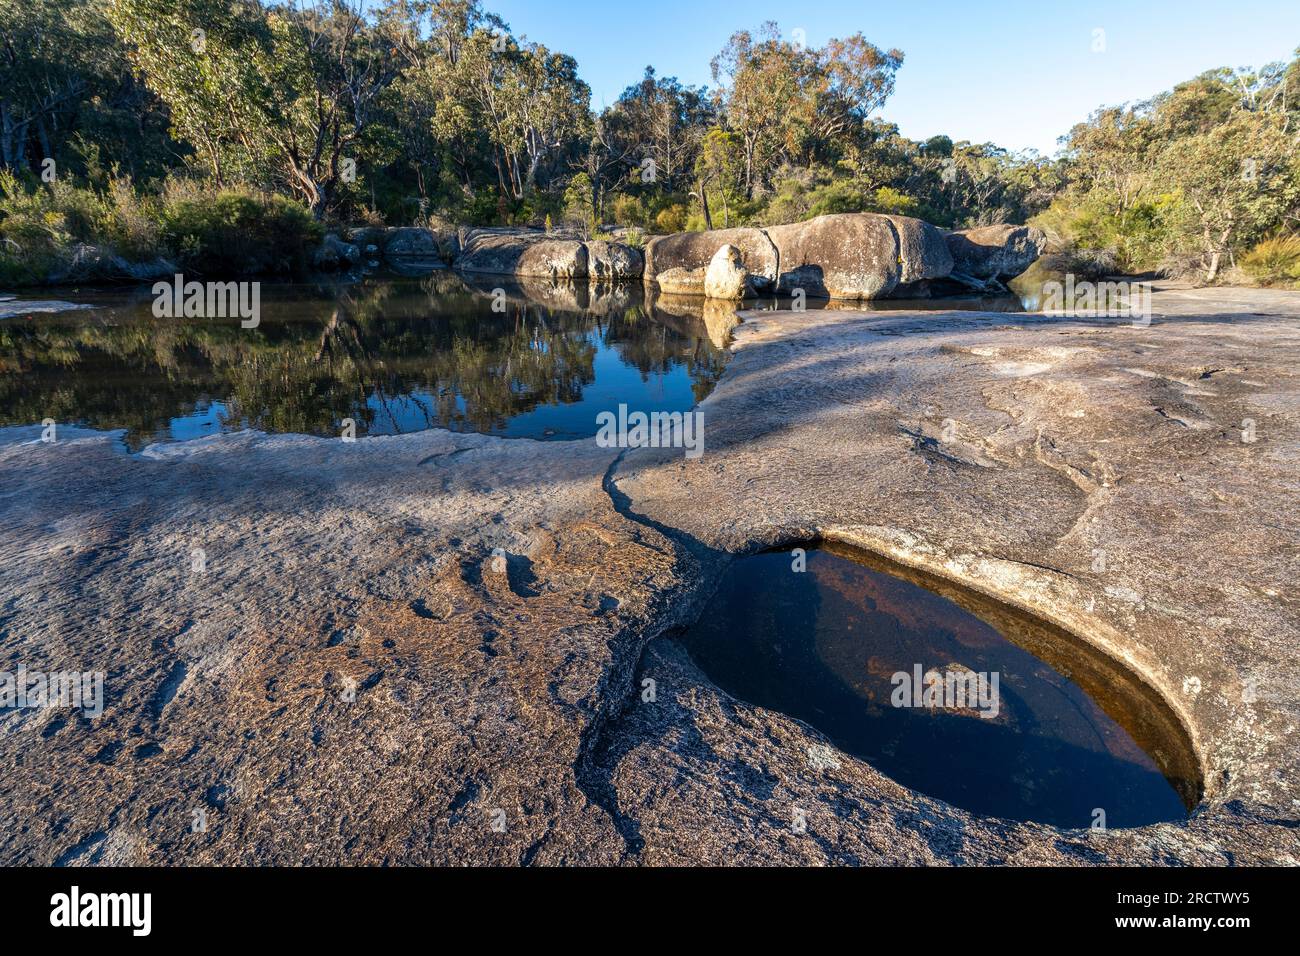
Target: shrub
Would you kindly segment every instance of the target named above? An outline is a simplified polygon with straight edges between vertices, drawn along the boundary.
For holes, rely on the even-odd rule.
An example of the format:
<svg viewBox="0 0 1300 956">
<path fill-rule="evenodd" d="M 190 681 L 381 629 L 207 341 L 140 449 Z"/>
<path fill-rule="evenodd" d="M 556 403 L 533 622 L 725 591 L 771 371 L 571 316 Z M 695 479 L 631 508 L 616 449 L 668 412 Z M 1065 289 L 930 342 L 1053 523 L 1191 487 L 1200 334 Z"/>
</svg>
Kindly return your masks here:
<svg viewBox="0 0 1300 956">
<path fill-rule="evenodd" d="M 1137 273 L 1159 268 L 1168 272 L 1177 252 L 1176 234 L 1184 230 L 1177 224 L 1186 214 L 1186 207 L 1176 195 L 1165 194 L 1133 203 L 1119 212 L 1116 197 L 1098 190 L 1082 196 L 1068 193 L 1055 199 L 1048 209 L 1031 219 L 1030 223 L 1079 247 L 1112 250 L 1122 271 Z"/>
<path fill-rule="evenodd" d="M 172 186 L 162 200 L 161 231 L 167 245 L 188 269 L 203 275 L 224 276 L 303 271 L 310 265 L 312 254 L 322 241 L 324 230 L 304 206 L 283 197 L 229 189 L 206 195 L 189 186 Z"/>
<path fill-rule="evenodd" d="M 1274 237 L 1260 242 L 1240 259 L 1241 268 L 1248 276 L 1263 285 L 1300 285 L 1300 235 Z"/>
<path fill-rule="evenodd" d="M 654 229 L 660 234 L 668 234 L 686 231 L 690 217 L 688 207 L 681 203 L 675 203 L 660 211 L 654 219 Z"/>
<path fill-rule="evenodd" d="M 129 260 L 140 261 L 155 259 L 163 254 L 159 223 L 159 211 L 157 198 L 144 196 L 134 189 L 129 179 L 121 178 L 110 181 L 105 201 L 105 216 L 97 238 Z"/>
<path fill-rule="evenodd" d="M 625 193 L 620 193 L 613 198 L 610 209 L 615 224 L 623 226 L 633 226 L 646 227 L 651 221 L 650 212 L 645 203 L 640 197 Z"/>
<path fill-rule="evenodd" d="M 779 183 L 774 194 L 768 203 L 763 219 L 767 225 L 779 225 L 799 222 L 809 218 L 810 203 L 809 191 L 805 182 L 800 178 L 791 176 L 784 179 Z"/>
<path fill-rule="evenodd" d="M 870 199 L 870 211 L 884 214 L 913 216 L 917 214 L 919 203 L 915 198 L 887 186 L 876 190 Z"/>
<path fill-rule="evenodd" d="M 75 243 L 97 241 L 108 212 L 105 202 L 91 190 L 78 188 L 63 180 L 31 188 L 11 172 L 0 171 L 0 276 L 7 284 L 36 284 L 44 281 L 68 261 Z"/>
<path fill-rule="evenodd" d="M 593 188 L 590 176 L 584 172 L 580 172 L 570 180 L 563 197 L 563 220 L 568 225 L 580 228 L 593 229 L 595 213 L 593 202 Z"/>
<path fill-rule="evenodd" d="M 813 190 L 810 196 L 809 217 L 842 213 L 857 213 L 867 211 L 871 206 L 872 194 L 860 183 L 853 180 L 839 180 Z"/>
<path fill-rule="evenodd" d="M 66 271 L 69 264 L 90 258 L 141 263 L 165 257 L 199 274 L 231 276 L 306 269 L 324 234 L 305 207 L 287 198 L 236 189 L 205 192 L 203 186 L 183 181 L 168 182 L 161 196 L 138 193 L 127 179 L 111 180 L 103 194 L 65 181 L 32 186 L 0 170 L 0 279 L 10 284 L 38 284 Z"/>
</svg>

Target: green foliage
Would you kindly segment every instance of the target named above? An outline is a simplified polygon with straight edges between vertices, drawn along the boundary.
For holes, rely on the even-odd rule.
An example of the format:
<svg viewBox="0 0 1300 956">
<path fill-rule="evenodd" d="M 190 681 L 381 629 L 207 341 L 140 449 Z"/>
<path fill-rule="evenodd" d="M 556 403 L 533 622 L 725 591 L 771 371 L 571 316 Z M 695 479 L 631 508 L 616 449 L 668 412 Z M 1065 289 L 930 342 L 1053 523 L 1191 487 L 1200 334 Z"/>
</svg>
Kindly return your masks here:
<svg viewBox="0 0 1300 956">
<path fill-rule="evenodd" d="M 1174 231 L 1171 224 L 1186 215 L 1182 199 L 1175 193 L 1163 193 L 1120 207 L 1112 194 L 1097 192 L 1080 197 L 1066 196 L 1059 198 L 1045 211 L 1030 221 L 1050 235 L 1067 238 L 1070 244 L 1085 249 L 1107 250 L 1114 258 L 1121 270 L 1134 273 L 1153 271 L 1164 261 L 1173 242 Z"/>
<path fill-rule="evenodd" d="M 592 181 L 585 172 L 580 172 L 571 179 L 564 194 L 564 218 L 567 223 L 592 231 L 596 228 Z"/>
<path fill-rule="evenodd" d="M 182 181 L 169 182 L 159 194 L 140 193 L 125 179 L 115 180 L 102 192 L 58 180 L 51 184 L 26 184 L 12 173 L 0 170 L 0 277 L 12 284 L 34 284 L 65 270 L 81 246 L 93 247 L 106 255 L 118 255 L 133 263 L 163 258 L 198 274 L 226 277 L 274 272 L 298 272 L 306 269 L 323 236 L 323 229 L 302 205 L 286 197 L 257 193 L 240 188 L 208 192 L 201 184 Z"/>
<path fill-rule="evenodd" d="M 1240 265 L 1244 272 L 1262 285 L 1300 287 L 1300 236 L 1276 236 L 1260 242 L 1241 258 Z"/>
<path fill-rule="evenodd" d="M 809 167 L 818 162 L 832 164 L 849 155 L 863 143 L 872 113 L 882 106 L 894 89 L 894 76 L 904 60 L 901 50 L 882 51 L 858 33 L 845 39 L 833 39 L 818 49 L 784 40 L 777 24 L 769 21 L 756 32 L 738 31 L 712 62 L 713 79 L 719 86 L 728 128 L 738 137 L 744 196 L 750 200 L 769 186 L 774 172 L 785 162 Z"/>
<path fill-rule="evenodd" d="M 1300 217 L 1300 159 L 1295 148 L 1295 105 L 1291 97 L 1298 61 L 1287 68 L 1275 63 L 1258 72 L 1214 70 L 1134 108 L 1102 110 L 1070 133 L 1066 187 L 1038 221 L 1071 244 L 1113 250 L 1123 268 L 1135 271 L 1158 268 L 1170 274 L 1196 275 L 1208 283 L 1218 279 L 1224 262 Z"/>
<path fill-rule="evenodd" d="M 116 41 L 101 0 L 0 0 L 0 166 L 17 172 L 42 171 L 49 159 L 60 177 L 91 174 L 91 165 L 150 181 L 161 176 L 185 150 L 167 138 L 165 113 L 160 103 L 135 81 L 128 68 L 125 49 Z"/>
<path fill-rule="evenodd" d="M 837 213 L 871 212 L 896 215 L 915 215 L 920 205 L 917 199 L 889 186 L 872 189 L 868 183 L 858 179 L 844 179 L 831 182 L 812 191 L 809 196 L 811 203 L 808 215 L 815 216 Z"/>
<path fill-rule="evenodd" d="M 675 203 L 663 209 L 655 216 L 654 227 L 657 233 L 664 234 L 669 234 L 687 230 L 689 218 L 689 209 L 685 203 Z"/>
<path fill-rule="evenodd" d="M 323 238 L 324 230 L 302 205 L 284 197 L 231 189 L 211 195 L 184 190 L 167 198 L 162 205 L 160 220 L 161 233 L 168 248 L 174 251 L 189 269 L 201 275 L 220 276 L 304 271 L 310 264 L 311 255 Z"/>
<path fill-rule="evenodd" d="M 773 23 L 735 33 L 712 62 L 715 89 L 687 86 L 652 69 L 597 115 L 573 58 L 518 37 L 478 0 L 297 0 L 293 4 L 215 0 L 0 0 L 0 170 L 13 174 L 0 185 L 0 275 L 43 277 L 88 243 L 138 261 L 167 255 L 210 271 L 296 269 L 317 230 L 301 222 L 304 207 L 321 222 L 513 224 L 566 223 L 591 232 L 615 224 L 653 232 L 789 223 L 828 213 L 875 212 L 917 216 L 948 228 L 1033 220 L 1066 245 L 1100 252 L 1127 270 L 1193 271 L 1209 281 L 1270 236 L 1294 233 L 1300 221 L 1300 58 L 1251 70 L 1211 70 L 1143 104 L 1102 109 L 1072 130 L 1064 154 L 1054 160 L 942 136 L 912 142 L 878 115 L 892 93 L 904 54 L 880 49 L 858 34 L 813 48 L 790 42 Z M 54 181 L 36 182 L 46 159 L 54 159 Z"/>
<path fill-rule="evenodd" d="M 0 170 L 0 278 L 11 284 L 27 284 L 41 282 L 68 262 L 77 243 L 101 243 L 114 233 L 125 234 L 127 223 L 118 221 L 119 210 L 113 201 L 124 194 L 116 193 L 110 199 L 64 180 L 48 184 L 27 183 L 11 172 Z"/>
<path fill-rule="evenodd" d="M 864 183 L 852 180 L 839 180 L 817 189 L 810 195 L 811 203 L 809 212 L 811 216 L 845 213 L 855 213 L 867 211 L 871 202 L 871 193 Z"/>
</svg>

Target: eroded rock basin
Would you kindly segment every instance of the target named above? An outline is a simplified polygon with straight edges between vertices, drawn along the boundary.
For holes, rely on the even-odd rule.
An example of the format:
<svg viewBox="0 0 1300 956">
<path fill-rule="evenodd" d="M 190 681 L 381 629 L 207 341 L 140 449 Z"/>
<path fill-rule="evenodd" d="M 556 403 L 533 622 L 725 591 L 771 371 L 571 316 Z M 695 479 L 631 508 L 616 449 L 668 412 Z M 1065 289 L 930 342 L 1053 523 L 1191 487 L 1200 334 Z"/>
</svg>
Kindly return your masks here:
<svg viewBox="0 0 1300 956">
<path fill-rule="evenodd" d="M 833 542 L 825 547 L 774 551 L 742 558 L 729 567 L 699 621 L 678 636 L 694 660 L 713 681 L 739 699 L 796 717 L 825 734 L 838 749 L 868 762 L 903 785 L 978 814 L 1047 823 L 1065 828 L 1136 826 L 1182 818 L 1201 796 L 1196 757 L 1186 736 L 1167 706 L 1135 676 L 1052 627 L 973 592 Z M 814 752 L 814 759 L 827 763 L 839 759 L 828 747 Z"/>
<path fill-rule="evenodd" d="M 118 434 L 64 427 L 50 444 L 37 428 L 0 429 L 0 665 L 106 672 L 102 716 L 33 709 L 0 711 L 0 862 L 13 863 L 1156 865 L 1300 864 L 1300 593 L 1294 576 L 1300 538 L 1300 295 L 1252 290 L 1157 290 L 1150 327 L 968 311 L 745 313 L 725 373 L 704 402 L 705 454 L 600 448 L 594 440 L 538 441 L 435 429 L 343 441 L 299 435 L 223 434 L 130 453 Z M 726 693 L 667 634 L 696 620 L 734 556 L 820 537 L 851 544 L 969 587 L 1077 636 L 1158 692 L 1193 742 L 1206 794 L 1190 817 L 1135 827 L 1060 826 L 981 815 L 902 784 L 864 759 L 824 759 L 828 738 L 807 723 Z M 206 811 L 207 830 L 192 830 L 195 809 Z"/>
</svg>

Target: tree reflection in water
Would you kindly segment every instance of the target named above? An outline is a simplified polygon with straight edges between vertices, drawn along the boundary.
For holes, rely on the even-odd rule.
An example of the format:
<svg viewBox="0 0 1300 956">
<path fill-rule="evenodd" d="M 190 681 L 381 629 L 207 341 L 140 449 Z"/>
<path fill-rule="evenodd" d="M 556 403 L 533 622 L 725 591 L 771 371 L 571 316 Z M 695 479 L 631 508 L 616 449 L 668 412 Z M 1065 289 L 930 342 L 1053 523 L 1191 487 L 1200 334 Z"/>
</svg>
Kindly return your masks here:
<svg viewBox="0 0 1300 956">
<path fill-rule="evenodd" d="M 420 279 L 368 279 L 358 284 L 262 285 L 262 323 L 254 330 L 242 329 L 237 320 L 155 319 L 148 289 L 102 295 L 103 309 L 8 320 L 0 326 L 0 425 L 33 424 L 45 418 L 101 429 L 126 429 L 129 446 L 241 428 L 336 436 L 344 418 L 355 420 L 357 435 L 405 432 L 433 427 L 540 438 L 594 435 L 596 412 L 623 402 L 645 410 L 685 410 L 709 393 L 725 366 L 726 352 L 711 341 L 698 311 L 648 306 L 638 285 L 576 288 L 529 284 L 473 288 L 445 270 Z"/>
</svg>

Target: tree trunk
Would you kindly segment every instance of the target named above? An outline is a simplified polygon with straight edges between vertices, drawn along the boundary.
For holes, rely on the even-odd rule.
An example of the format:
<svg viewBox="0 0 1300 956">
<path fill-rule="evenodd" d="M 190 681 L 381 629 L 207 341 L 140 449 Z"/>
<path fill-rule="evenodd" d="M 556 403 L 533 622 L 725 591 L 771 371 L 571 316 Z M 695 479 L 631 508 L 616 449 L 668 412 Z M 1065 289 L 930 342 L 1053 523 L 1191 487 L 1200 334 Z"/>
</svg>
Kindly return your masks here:
<svg viewBox="0 0 1300 956">
<path fill-rule="evenodd" d="M 1206 278 L 1206 283 L 1212 283 L 1216 280 L 1220 270 L 1223 250 L 1227 244 L 1233 229 L 1233 224 L 1229 223 L 1220 236 L 1217 244 L 1211 244 L 1211 253 Z M 1205 228 L 1207 240 L 1212 242 L 1208 224 Z"/>
<path fill-rule="evenodd" d="M 1213 283 L 1217 277 L 1220 268 L 1221 258 L 1221 253 L 1215 250 L 1211 255 L 1206 278 L 1207 283 Z"/>
<path fill-rule="evenodd" d="M 37 116 L 37 129 L 39 141 L 41 146 L 43 159 L 53 159 L 53 154 L 43 117 Z"/>
<path fill-rule="evenodd" d="M 0 165 L 10 169 L 14 168 L 13 147 L 13 130 L 12 121 L 7 104 L 0 100 Z"/>
</svg>

